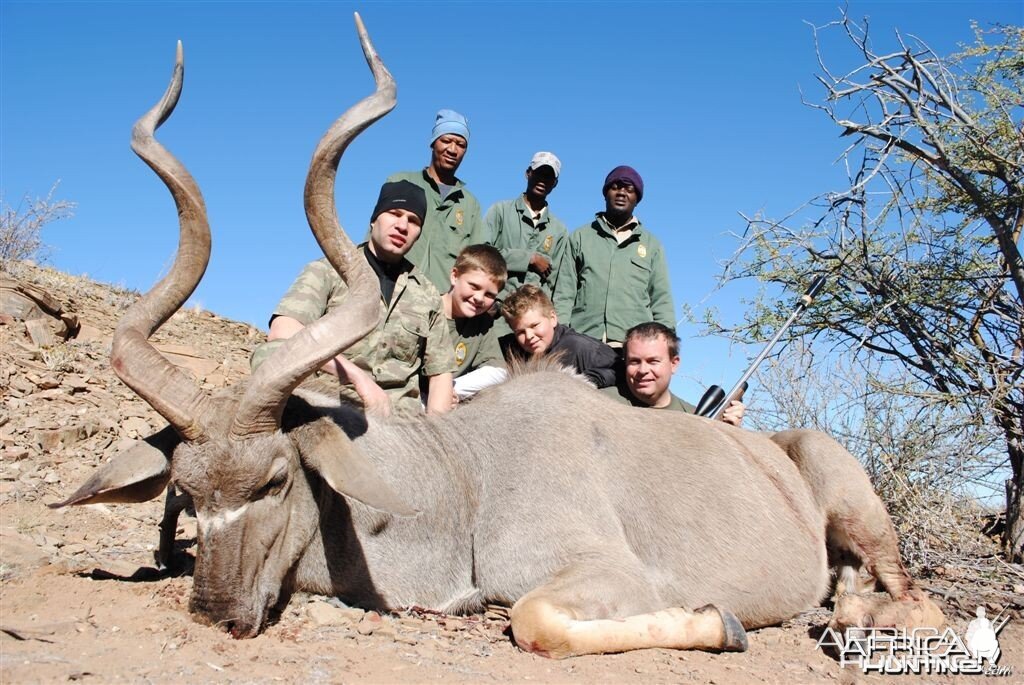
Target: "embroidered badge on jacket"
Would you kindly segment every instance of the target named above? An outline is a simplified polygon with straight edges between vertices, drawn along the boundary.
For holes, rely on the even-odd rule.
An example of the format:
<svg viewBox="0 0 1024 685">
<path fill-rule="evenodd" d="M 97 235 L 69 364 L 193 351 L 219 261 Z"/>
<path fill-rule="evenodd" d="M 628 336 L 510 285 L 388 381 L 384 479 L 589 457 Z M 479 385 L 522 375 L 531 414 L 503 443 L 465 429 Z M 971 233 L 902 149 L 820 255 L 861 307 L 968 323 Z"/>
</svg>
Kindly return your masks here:
<svg viewBox="0 0 1024 685">
<path fill-rule="evenodd" d="M 644 244 L 638 244 L 637 251 L 638 257 L 645 258 L 647 254 L 647 250 Z"/>
<path fill-rule="evenodd" d="M 467 348 L 464 342 L 460 341 L 456 346 L 455 351 L 455 360 L 457 365 L 461 367 L 465 360 L 467 355 Z"/>
</svg>

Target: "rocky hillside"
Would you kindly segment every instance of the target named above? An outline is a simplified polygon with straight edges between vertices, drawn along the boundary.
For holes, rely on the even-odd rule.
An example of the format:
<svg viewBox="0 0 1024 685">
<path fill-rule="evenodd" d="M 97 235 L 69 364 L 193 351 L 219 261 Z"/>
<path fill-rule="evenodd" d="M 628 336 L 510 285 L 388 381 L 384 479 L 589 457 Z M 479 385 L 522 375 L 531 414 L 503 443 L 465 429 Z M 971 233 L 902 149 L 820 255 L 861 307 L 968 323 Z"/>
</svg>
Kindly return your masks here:
<svg viewBox="0 0 1024 685">
<path fill-rule="evenodd" d="M 0 279 L 0 338 L 0 385 L 3 403 L 0 415 L 0 441 L 3 450 L 0 465 L 0 506 L 14 497 L 27 501 L 59 499 L 104 458 L 116 452 L 118 448 L 163 426 L 164 420 L 117 378 L 108 364 L 112 333 L 121 314 L 138 296 L 134 293 L 25 263 L 18 270 L 18 280 Z M 214 390 L 247 375 L 250 350 L 265 335 L 250 325 L 234 322 L 202 310 L 186 309 L 175 314 L 153 338 L 156 347 L 175 363 L 195 376 L 205 389 Z M 40 311 L 24 316 L 34 302 Z"/>
</svg>

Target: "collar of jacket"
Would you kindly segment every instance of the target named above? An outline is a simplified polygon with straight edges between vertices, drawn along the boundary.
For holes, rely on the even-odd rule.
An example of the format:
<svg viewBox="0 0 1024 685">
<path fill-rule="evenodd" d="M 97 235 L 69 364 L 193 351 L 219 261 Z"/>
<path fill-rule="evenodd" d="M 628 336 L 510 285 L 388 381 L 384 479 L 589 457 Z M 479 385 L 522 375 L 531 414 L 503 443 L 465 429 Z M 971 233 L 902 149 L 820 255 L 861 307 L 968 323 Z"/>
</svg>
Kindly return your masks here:
<svg viewBox="0 0 1024 685">
<path fill-rule="evenodd" d="M 604 234 L 610 238 L 615 239 L 615 231 L 605 217 L 603 212 L 597 212 L 592 227 L 597 231 Z M 620 244 L 624 245 L 635 239 L 645 237 L 647 232 L 640 221 L 634 216 L 631 221 L 633 226 L 632 231 L 632 235 L 626 239 Z"/>
<path fill-rule="evenodd" d="M 422 175 L 424 179 L 435 192 L 440 196 L 440 189 L 437 183 L 428 172 L 429 167 L 425 167 L 422 171 Z M 456 177 L 455 179 L 456 183 L 454 184 L 453 189 L 447 196 L 440 199 L 443 201 L 453 197 L 454 195 L 462 193 L 462 190 L 466 184 Z"/>
<path fill-rule="evenodd" d="M 551 342 L 545 354 L 550 353 L 551 349 L 558 345 L 568 327 L 564 324 L 558 323 L 555 327 Z"/>
<path fill-rule="evenodd" d="M 526 203 L 524 195 L 520 194 L 516 199 L 514 203 L 515 210 L 524 218 L 529 217 L 532 222 L 533 211 Z M 532 225 L 539 230 L 545 229 L 549 223 L 551 215 L 551 211 L 547 202 L 545 202 L 544 211 L 541 218 L 537 223 Z"/>
<path fill-rule="evenodd" d="M 376 260 L 380 264 L 386 264 L 380 260 L 369 250 L 369 241 L 365 241 L 357 245 L 357 249 L 362 253 L 371 267 L 376 272 L 374 265 L 371 259 Z M 415 265 L 403 256 L 400 262 L 398 262 L 396 270 L 403 273 L 410 273 L 415 269 Z"/>
</svg>

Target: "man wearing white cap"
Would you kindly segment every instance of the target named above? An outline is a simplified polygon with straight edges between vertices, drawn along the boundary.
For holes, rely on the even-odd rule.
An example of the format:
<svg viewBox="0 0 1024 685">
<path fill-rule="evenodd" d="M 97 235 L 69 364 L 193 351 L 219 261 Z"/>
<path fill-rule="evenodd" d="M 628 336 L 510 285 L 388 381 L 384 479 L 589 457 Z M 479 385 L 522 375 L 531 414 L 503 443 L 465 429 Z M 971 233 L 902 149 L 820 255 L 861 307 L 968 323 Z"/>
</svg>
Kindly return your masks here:
<svg viewBox="0 0 1024 685">
<path fill-rule="evenodd" d="M 467 151 L 470 135 L 467 118 L 454 110 L 443 109 L 437 113 L 430 140 L 431 162 L 425 169 L 394 174 L 388 178 L 389 182 L 408 181 L 422 188 L 427 197 L 427 214 L 420 237 L 406 257 L 432 281 L 441 293 L 450 289 L 450 273 L 459 252 L 468 245 L 487 242 L 479 202 L 455 175 Z"/>
<path fill-rule="evenodd" d="M 552 301 L 563 269 L 563 260 L 567 257 L 568 232 L 564 224 L 550 212 L 547 198 L 557 185 L 561 167 L 561 161 L 552 152 L 540 151 L 534 155 L 525 173 L 527 190 L 517 198 L 497 203 L 489 209 L 484 220 L 489 232 L 488 242 L 498 249 L 507 262 L 508 278 L 502 295 L 507 295 L 527 283 L 539 286 Z M 565 312 L 566 320 L 571 312 Z"/>
</svg>

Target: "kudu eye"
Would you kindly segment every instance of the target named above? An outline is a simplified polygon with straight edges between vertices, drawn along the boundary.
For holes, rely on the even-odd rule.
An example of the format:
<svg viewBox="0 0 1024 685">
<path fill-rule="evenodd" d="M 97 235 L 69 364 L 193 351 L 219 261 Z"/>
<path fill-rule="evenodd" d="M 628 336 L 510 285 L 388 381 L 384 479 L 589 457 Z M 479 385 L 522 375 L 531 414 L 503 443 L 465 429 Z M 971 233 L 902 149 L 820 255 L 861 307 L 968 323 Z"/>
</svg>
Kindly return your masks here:
<svg viewBox="0 0 1024 685">
<path fill-rule="evenodd" d="M 254 499 L 261 499 L 265 497 L 275 495 L 279 493 L 288 481 L 288 471 L 283 468 L 276 471 L 262 488 L 258 490 Z"/>
</svg>

